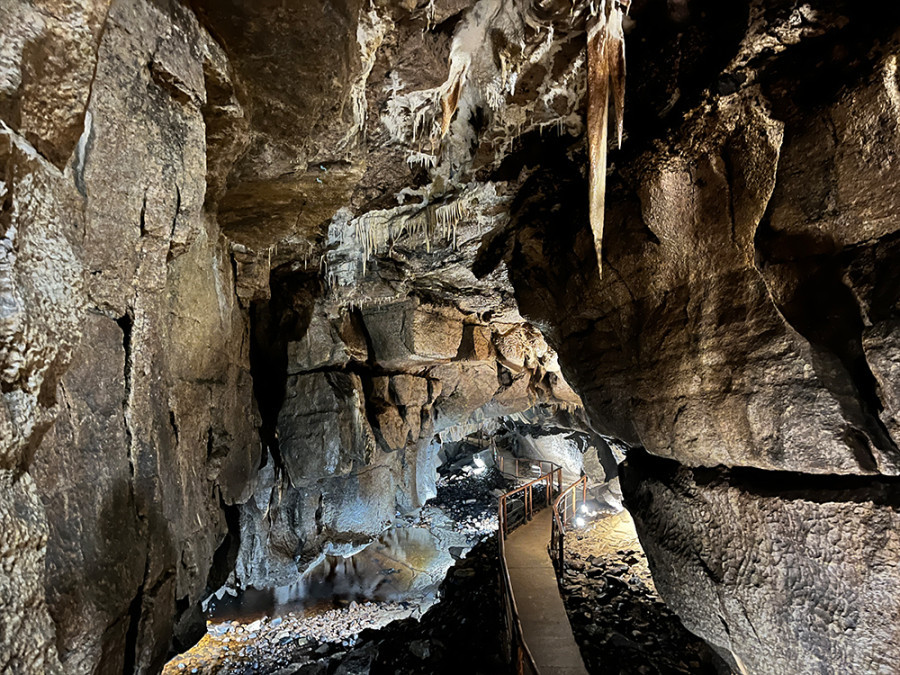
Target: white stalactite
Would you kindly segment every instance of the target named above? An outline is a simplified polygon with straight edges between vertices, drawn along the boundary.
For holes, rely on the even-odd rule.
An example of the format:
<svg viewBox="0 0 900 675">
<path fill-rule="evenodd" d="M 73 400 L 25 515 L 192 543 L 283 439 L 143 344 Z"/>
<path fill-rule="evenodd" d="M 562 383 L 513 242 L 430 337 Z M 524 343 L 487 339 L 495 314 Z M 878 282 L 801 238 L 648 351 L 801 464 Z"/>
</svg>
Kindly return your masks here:
<svg viewBox="0 0 900 675">
<path fill-rule="evenodd" d="M 621 146 L 623 126 L 625 83 L 625 51 L 623 21 L 631 0 L 602 0 L 588 22 L 588 121 L 590 204 L 589 215 L 599 269 L 602 275 L 602 244 L 605 209 L 608 137 L 608 120 L 611 92 L 615 108 L 617 143 Z"/>
</svg>

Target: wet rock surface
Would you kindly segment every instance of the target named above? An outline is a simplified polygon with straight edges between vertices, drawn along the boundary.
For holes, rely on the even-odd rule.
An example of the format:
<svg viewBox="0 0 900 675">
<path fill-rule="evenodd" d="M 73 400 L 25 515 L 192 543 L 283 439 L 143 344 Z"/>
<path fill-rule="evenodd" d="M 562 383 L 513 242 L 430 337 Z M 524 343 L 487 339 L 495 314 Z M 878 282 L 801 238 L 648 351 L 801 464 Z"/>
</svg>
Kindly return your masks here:
<svg viewBox="0 0 900 675">
<path fill-rule="evenodd" d="M 452 635 L 486 628 L 482 622 L 496 620 L 488 610 L 486 619 L 477 615 L 463 598 L 471 591 L 473 600 L 491 603 L 496 596 L 496 565 L 497 491 L 506 489 L 508 482 L 495 468 L 482 469 L 476 474 L 471 466 L 438 479 L 438 495 L 415 514 L 401 518 L 399 525 L 386 534 L 420 532 L 431 537 L 432 551 L 396 550 L 391 558 L 366 550 L 348 560 L 355 574 L 366 573 L 356 558 L 381 564 L 368 577 L 339 584 L 313 567 L 303 589 L 313 597 L 294 602 L 299 611 L 286 611 L 285 607 L 269 606 L 268 615 L 210 621 L 206 635 L 196 647 L 166 664 L 165 672 L 169 675 L 185 672 L 236 674 L 282 672 L 326 672 L 393 673 L 407 673 L 454 672 L 450 670 L 428 670 L 437 662 L 446 662 L 452 649 Z M 479 637 L 487 646 L 493 638 L 498 644 L 483 648 L 490 659 L 499 647 L 499 632 L 492 637 Z M 392 652 L 402 640 L 410 640 L 398 653 Z M 388 602 L 371 602 L 369 598 L 397 598 Z M 321 587 L 336 593 L 330 597 L 321 596 Z M 352 593 L 342 590 L 346 583 L 352 584 Z M 487 585 L 473 592 L 475 582 Z M 473 668 L 479 659 L 469 654 Z"/>
<path fill-rule="evenodd" d="M 653 583 L 645 555 L 639 544 L 632 520 L 626 511 L 615 515 L 606 515 L 588 525 L 582 530 L 571 530 L 566 537 L 566 559 L 560 589 L 574 634 L 589 672 L 598 674 L 647 675 L 685 674 L 700 675 L 726 675 L 731 672 L 724 662 L 700 639 L 686 630 L 677 616 L 660 597 Z"/>
<path fill-rule="evenodd" d="M 471 549 L 467 556 L 450 570 L 441 590 L 441 601 L 418 620 L 409 619 L 393 624 L 379 634 L 361 634 L 359 645 L 341 659 L 337 672 L 368 672 L 374 675 L 456 675 L 463 672 L 478 675 L 493 675 L 508 672 L 501 653 L 500 637 L 504 629 L 497 579 L 499 569 L 497 544 L 493 537 Z M 366 661 L 372 654 L 370 670 L 352 670 L 353 660 Z"/>
</svg>

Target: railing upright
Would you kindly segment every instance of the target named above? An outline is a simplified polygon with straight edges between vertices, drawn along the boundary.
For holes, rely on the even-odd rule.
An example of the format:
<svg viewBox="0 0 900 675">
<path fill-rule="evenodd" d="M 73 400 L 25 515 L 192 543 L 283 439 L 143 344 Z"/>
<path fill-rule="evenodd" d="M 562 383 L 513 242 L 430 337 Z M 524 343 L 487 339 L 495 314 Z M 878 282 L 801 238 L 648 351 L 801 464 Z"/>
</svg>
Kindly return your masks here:
<svg viewBox="0 0 900 675">
<path fill-rule="evenodd" d="M 508 640 L 508 653 L 510 662 L 514 665 L 516 675 L 540 675 L 535 661 L 524 639 L 524 635 L 513 592 L 506 559 L 505 548 L 505 540 L 508 530 L 508 517 L 507 497 L 522 490 L 521 487 L 502 496 L 500 502 L 498 536 L 501 568 L 500 573 L 501 587 L 503 591 Z M 543 475 L 539 480 L 544 480 Z"/>
<path fill-rule="evenodd" d="M 583 476 L 564 490 L 561 490 L 553 504 L 553 517 L 551 527 L 551 541 L 550 548 L 551 556 L 556 564 L 558 573 L 561 572 L 564 559 L 564 537 L 569 521 L 569 505 L 568 501 L 571 497 L 571 512 L 573 520 L 577 514 L 577 501 L 576 490 L 581 487 L 581 503 L 584 504 L 586 500 L 586 493 L 587 477 Z"/>
<path fill-rule="evenodd" d="M 509 500 L 522 492 L 523 516 L 526 521 L 531 520 L 534 514 L 534 486 L 541 485 L 546 487 L 546 505 L 552 505 L 551 541 L 549 548 L 551 557 L 556 565 L 557 573 L 561 572 L 565 554 L 564 537 L 571 518 L 576 518 L 578 505 L 577 488 L 581 488 L 581 504 L 586 502 L 587 477 L 583 476 L 566 488 L 562 488 L 562 468 L 546 460 L 536 460 L 537 466 L 541 475 L 513 489 L 501 496 L 498 517 L 498 534 L 501 564 L 501 583 L 504 593 L 504 605 L 506 612 L 509 637 L 509 655 L 518 675 L 539 675 L 537 667 L 524 639 L 509 575 L 505 554 L 505 539 L 509 532 Z M 519 458 L 512 458 L 515 478 L 522 478 L 522 469 Z M 501 472 L 505 474 L 506 460 L 501 454 L 495 453 L 495 460 Z M 535 461 L 528 461 L 528 466 L 534 469 Z M 556 485 L 556 495 L 554 500 L 554 481 Z M 569 499 L 571 499 L 571 517 L 569 509 Z"/>
</svg>

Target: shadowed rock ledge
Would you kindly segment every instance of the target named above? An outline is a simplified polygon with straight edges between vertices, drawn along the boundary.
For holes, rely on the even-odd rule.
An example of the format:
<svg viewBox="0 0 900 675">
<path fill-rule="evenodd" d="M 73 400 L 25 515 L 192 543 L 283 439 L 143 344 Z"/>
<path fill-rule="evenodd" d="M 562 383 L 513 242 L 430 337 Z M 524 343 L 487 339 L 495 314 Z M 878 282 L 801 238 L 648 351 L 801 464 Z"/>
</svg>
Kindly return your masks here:
<svg viewBox="0 0 900 675">
<path fill-rule="evenodd" d="M 691 469 L 635 450 L 623 466 L 621 480 L 627 506 L 634 515 L 655 581 L 668 605 L 680 615 L 688 629 L 702 636 L 740 672 L 793 673 L 843 672 L 864 673 L 893 673 L 897 657 L 894 638 L 899 617 L 895 599 L 900 588 L 900 573 L 897 568 L 900 483 L 897 479 L 800 475 L 744 469 Z"/>
</svg>

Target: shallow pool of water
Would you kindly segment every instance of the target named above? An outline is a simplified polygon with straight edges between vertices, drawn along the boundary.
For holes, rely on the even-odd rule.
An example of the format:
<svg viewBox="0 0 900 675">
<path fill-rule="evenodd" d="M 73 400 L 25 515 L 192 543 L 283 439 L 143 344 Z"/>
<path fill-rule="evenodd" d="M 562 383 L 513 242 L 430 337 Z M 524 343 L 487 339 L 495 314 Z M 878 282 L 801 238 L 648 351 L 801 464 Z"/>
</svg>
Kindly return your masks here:
<svg viewBox="0 0 900 675">
<path fill-rule="evenodd" d="M 454 560 L 440 539 L 427 529 L 419 527 L 396 527 L 389 530 L 369 546 L 351 557 L 328 556 L 294 584 L 268 589 L 248 588 L 234 595 L 226 594 L 220 599 L 213 597 L 207 605 L 207 615 L 210 621 L 244 620 L 296 612 L 314 613 L 345 605 L 352 601 L 397 602 L 406 601 L 429 604 L 433 601 L 439 584 Z"/>
</svg>

